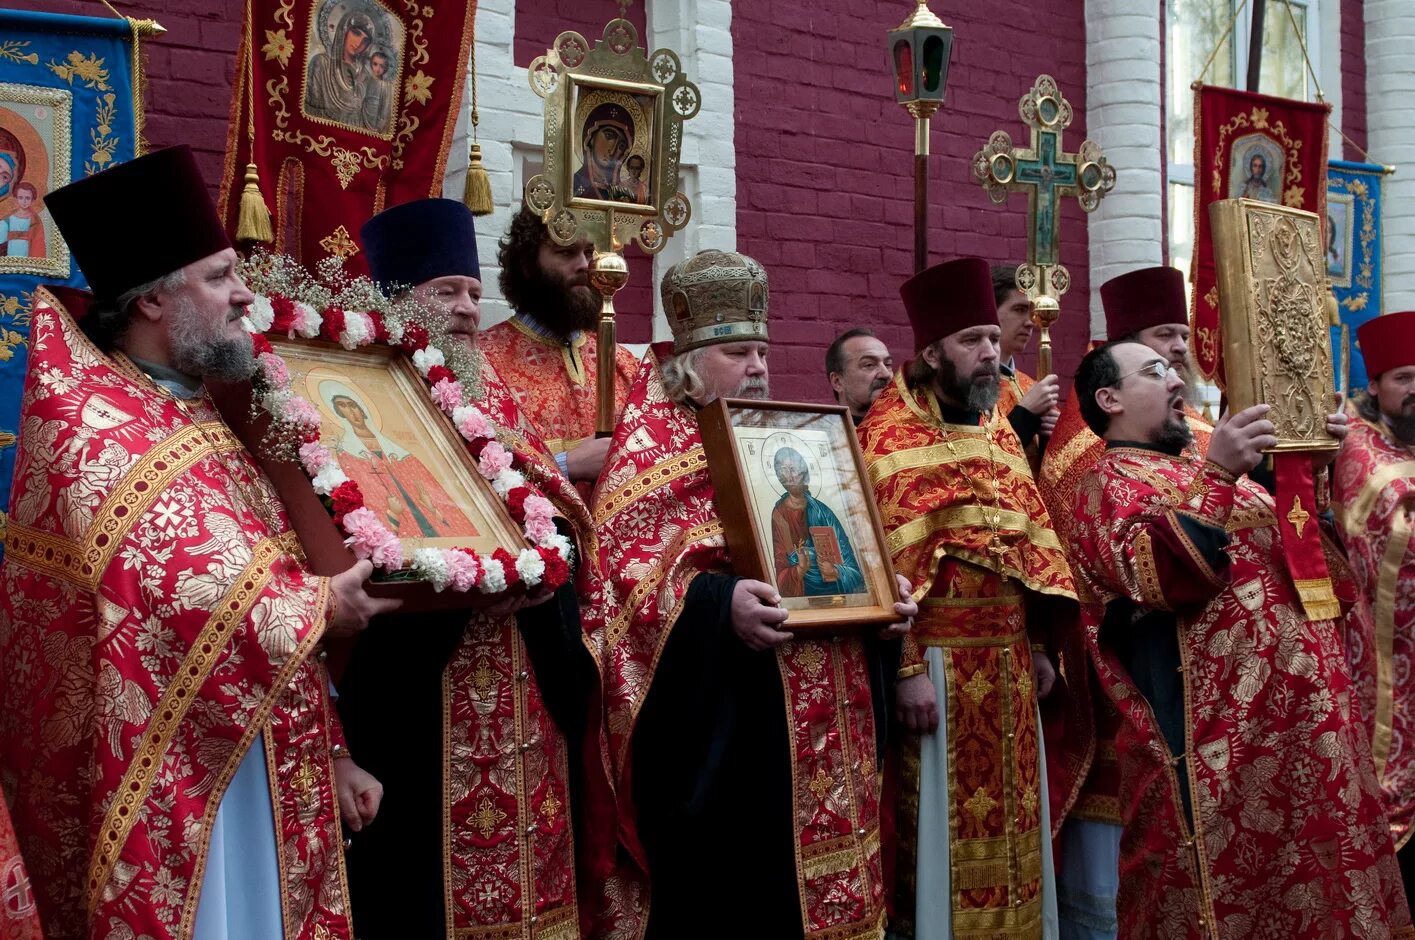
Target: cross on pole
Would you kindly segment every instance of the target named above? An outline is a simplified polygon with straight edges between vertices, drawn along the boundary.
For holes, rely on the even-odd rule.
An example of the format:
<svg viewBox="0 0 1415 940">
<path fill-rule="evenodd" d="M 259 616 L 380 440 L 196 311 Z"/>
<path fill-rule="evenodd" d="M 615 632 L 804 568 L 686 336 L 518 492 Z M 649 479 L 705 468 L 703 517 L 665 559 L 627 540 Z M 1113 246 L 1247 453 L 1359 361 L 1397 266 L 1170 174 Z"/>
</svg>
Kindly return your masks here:
<svg viewBox="0 0 1415 940">
<path fill-rule="evenodd" d="M 1070 274 L 1059 261 L 1059 211 L 1062 198 L 1075 195 L 1084 211 L 1090 213 L 1115 186 L 1116 174 L 1095 142 L 1086 139 L 1077 153 L 1065 153 L 1061 135 L 1072 119 L 1074 112 L 1051 76 L 1043 74 L 1019 101 L 1018 112 L 1030 129 L 1030 148 L 1017 149 L 1006 131 L 994 131 L 984 148 L 974 155 L 972 166 L 973 177 L 982 184 L 994 204 L 1004 204 L 1011 193 L 1023 190 L 1028 196 L 1028 250 L 1026 262 L 1016 270 L 1016 284 L 1033 302 L 1033 322 L 1040 328 L 1039 371 L 1043 375 L 1051 373 L 1050 327 L 1060 315 L 1059 299 L 1070 287 Z"/>
</svg>

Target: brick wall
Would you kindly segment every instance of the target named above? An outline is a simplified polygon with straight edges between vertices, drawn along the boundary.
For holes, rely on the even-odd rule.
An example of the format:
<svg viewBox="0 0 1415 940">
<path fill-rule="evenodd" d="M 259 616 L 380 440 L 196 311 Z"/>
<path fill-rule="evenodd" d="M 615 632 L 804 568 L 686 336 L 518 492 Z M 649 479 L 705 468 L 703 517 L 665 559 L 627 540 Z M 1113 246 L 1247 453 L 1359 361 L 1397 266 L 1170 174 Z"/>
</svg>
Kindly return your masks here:
<svg viewBox="0 0 1415 940">
<path fill-rule="evenodd" d="M 1363 149 L 1367 146 L 1366 71 L 1366 35 L 1362 0 L 1344 0 L 1341 4 L 1341 37 L 1342 131 Z M 1347 147 L 1346 160 L 1360 161 L 1364 158 L 1352 148 Z"/>
<path fill-rule="evenodd" d="M 770 274 L 773 396 L 788 399 L 829 400 L 822 355 L 831 338 L 846 327 L 863 324 L 874 326 L 900 361 L 913 350 L 897 287 L 913 271 L 913 122 L 892 99 L 883 35 L 908 13 L 909 3 L 844 0 L 774 0 L 735 5 L 732 27 L 736 67 L 739 249 L 762 261 Z M 1082 0 L 1065 0 L 1048 6 L 1046 17 L 1036 17 L 1034 3 L 1006 0 L 984 5 L 953 0 L 932 0 L 931 7 L 956 33 L 945 107 L 934 117 L 931 141 L 930 250 L 934 262 L 967 253 L 1014 263 L 1025 255 L 1024 196 L 996 208 L 970 176 L 970 158 L 999 127 L 1026 141 L 1015 104 L 1039 72 L 1051 72 L 1077 111 L 1064 143 L 1073 152 L 1085 136 L 1085 37 Z M 1072 199 L 1062 212 L 1062 257 L 1075 279 L 1053 338 L 1057 367 L 1066 374 L 1074 370 L 1088 337 L 1087 234 L 1081 211 Z M 1021 364 L 1031 371 L 1036 344 Z"/>
<path fill-rule="evenodd" d="M 214 200 L 220 183 L 235 70 L 235 53 L 240 40 L 240 22 L 245 5 L 239 0 L 146 0 L 139 8 L 126 5 L 122 9 L 140 9 L 139 15 L 156 19 L 168 32 L 143 44 L 147 62 L 146 126 L 145 135 L 149 150 L 186 142 L 193 148 Z M 106 8 L 89 0 L 11 0 L 13 8 L 74 15 L 107 16 Z"/>
</svg>

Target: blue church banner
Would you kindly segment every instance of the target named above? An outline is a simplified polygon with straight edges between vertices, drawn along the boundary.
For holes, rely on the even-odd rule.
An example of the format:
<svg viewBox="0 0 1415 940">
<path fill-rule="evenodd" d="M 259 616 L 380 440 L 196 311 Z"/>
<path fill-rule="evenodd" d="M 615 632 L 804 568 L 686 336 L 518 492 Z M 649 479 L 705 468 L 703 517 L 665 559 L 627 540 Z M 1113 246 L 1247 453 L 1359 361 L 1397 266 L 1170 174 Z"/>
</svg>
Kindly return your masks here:
<svg viewBox="0 0 1415 940">
<path fill-rule="evenodd" d="M 1351 345 L 1350 392 L 1365 389 L 1368 381 L 1360 351 L 1356 346 L 1356 328 L 1382 312 L 1381 273 L 1381 194 L 1382 167 L 1370 164 L 1333 160 L 1328 162 L 1327 183 L 1327 268 L 1342 323 L 1349 327 Z M 1333 348 L 1339 369 L 1342 352 L 1338 329 L 1332 328 Z"/>
<path fill-rule="evenodd" d="M 44 205 L 47 194 L 69 182 L 130 159 L 138 152 L 141 123 L 139 33 L 151 28 L 150 22 L 0 10 L 0 532 L 7 517 L 21 394 L 27 359 L 32 294 L 39 285 L 87 286 Z"/>
</svg>

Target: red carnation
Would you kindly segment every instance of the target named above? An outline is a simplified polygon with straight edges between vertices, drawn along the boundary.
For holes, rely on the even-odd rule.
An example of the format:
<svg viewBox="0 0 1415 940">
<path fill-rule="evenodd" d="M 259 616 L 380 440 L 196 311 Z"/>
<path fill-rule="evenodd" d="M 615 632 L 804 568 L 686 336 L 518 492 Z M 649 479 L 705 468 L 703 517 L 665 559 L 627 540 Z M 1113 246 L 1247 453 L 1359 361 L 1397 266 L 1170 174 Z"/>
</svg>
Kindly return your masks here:
<svg viewBox="0 0 1415 940">
<path fill-rule="evenodd" d="M 381 313 L 371 310 L 368 314 L 373 326 L 373 341 L 384 345 L 388 344 L 390 338 L 385 321 Z"/>
<path fill-rule="evenodd" d="M 456 382 L 456 375 L 447 367 L 443 365 L 436 365 L 429 370 L 428 379 L 429 384 L 434 386 L 440 381 L 445 379 L 449 381 Z"/>
<path fill-rule="evenodd" d="M 407 323 L 404 328 L 400 346 L 410 354 L 427 346 L 430 340 L 430 335 L 425 327 L 417 323 Z"/>
<path fill-rule="evenodd" d="M 502 564 L 505 574 L 505 579 L 508 590 L 521 583 L 520 574 L 516 567 L 516 558 L 503 548 L 497 548 L 492 555 L 492 560 Z"/>
<path fill-rule="evenodd" d="M 303 433 L 301 439 L 303 443 L 317 443 L 320 439 L 320 430 L 317 426 L 312 428 L 307 428 Z"/>
<path fill-rule="evenodd" d="M 340 524 L 346 514 L 364 506 L 364 497 L 355 481 L 348 480 L 335 488 L 330 495 L 336 525 Z"/>
<path fill-rule="evenodd" d="M 512 518 L 518 523 L 524 523 L 525 517 L 524 503 L 527 498 L 533 494 L 532 490 L 522 485 L 509 490 L 506 496 L 506 504 Z"/>
<path fill-rule="evenodd" d="M 270 296 L 270 300 L 274 314 L 271 328 L 271 332 L 277 332 L 283 334 L 289 334 L 295 327 L 297 320 L 296 302 L 282 295 L 274 294 Z"/>
<path fill-rule="evenodd" d="M 552 589 L 558 588 L 567 582 L 570 574 L 568 565 L 555 548 L 538 547 L 537 551 L 545 565 L 543 584 Z"/>
<path fill-rule="evenodd" d="M 337 306 L 332 306 L 323 311 L 320 333 L 320 337 L 331 342 L 339 342 L 339 338 L 345 329 L 345 312 Z"/>
<path fill-rule="evenodd" d="M 252 336 L 252 351 L 254 356 L 257 356 L 268 353 L 273 353 L 273 348 L 267 338 L 263 335 L 255 332 Z"/>
<path fill-rule="evenodd" d="M 473 459 L 479 459 L 486 446 L 491 442 L 492 438 L 480 438 L 476 440 L 468 442 L 467 447 L 469 452 Z"/>
</svg>

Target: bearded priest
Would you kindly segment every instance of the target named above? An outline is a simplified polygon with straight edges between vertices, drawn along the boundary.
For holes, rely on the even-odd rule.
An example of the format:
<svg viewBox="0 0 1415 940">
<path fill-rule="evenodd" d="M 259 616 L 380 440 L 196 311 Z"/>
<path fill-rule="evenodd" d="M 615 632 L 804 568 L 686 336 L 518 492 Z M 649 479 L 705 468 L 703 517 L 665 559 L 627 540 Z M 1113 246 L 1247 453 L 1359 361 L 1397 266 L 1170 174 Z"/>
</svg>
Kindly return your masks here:
<svg viewBox="0 0 1415 940">
<path fill-rule="evenodd" d="M 901 295 L 914 332 L 916 356 L 878 398 L 859 431 L 896 570 L 916 584 L 921 611 L 915 631 L 906 638 L 897 677 L 897 714 L 908 734 L 897 746 L 896 861 L 897 879 L 891 935 L 926 940 L 979 936 L 1055 938 L 1058 930 L 1051 839 L 1089 758 L 1090 728 L 1085 686 L 1064 690 L 1056 666 L 1067 661 L 1071 676 L 1082 661 L 1071 572 L 1038 494 L 1019 437 L 1007 417 L 998 412 L 1000 330 L 989 266 L 980 258 L 961 258 L 928 268 L 902 285 Z M 1069 733 L 1044 747 L 1038 701 L 1046 698 Z"/>
<path fill-rule="evenodd" d="M 614 603 L 594 629 L 608 649 L 607 713 L 620 808 L 620 839 L 649 884 L 647 937 L 882 937 L 884 913 L 879 846 L 875 711 L 884 689 L 872 680 L 880 638 L 874 631 L 795 637 L 775 586 L 734 575 L 698 426 L 698 410 L 719 397 L 768 397 L 767 278 L 758 262 L 734 252 L 704 251 L 670 269 L 660 287 L 675 339 L 662 365 L 655 349 L 646 356 L 613 440 L 594 506 Z M 898 623 L 884 633 L 898 636 L 916 610 L 901 579 Z"/>
<path fill-rule="evenodd" d="M 1415 684 L 1408 678 L 1415 667 L 1415 484 L 1415 311 L 1382 315 L 1362 324 L 1357 333 L 1371 380 L 1355 404 L 1356 418 L 1335 464 L 1336 516 L 1355 576 L 1373 610 L 1375 630 L 1347 639 L 1354 655 L 1353 674 L 1362 692 L 1363 709 L 1372 733 L 1372 750 L 1409 896 L 1415 889 L 1415 846 L 1410 841 L 1415 818 Z"/>
<path fill-rule="evenodd" d="M 1106 444 L 1104 454 L 1079 484 L 1071 533 L 1072 558 L 1084 589 L 1087 635 L 1100 683 L 1121 716 L 1116 738 L 1122 823 L 1117 910 L 1121 938 L 1415 937 L 1347 665 L 1339 620 L 1308 620 L 1283 556 L 1273 498 L 1247 476 L 1277 440 L 1264 403 L 1219 420 L 1204 457 L 1192 453 L 1181 379 L 1167 358 L 1140 342 L 1102 345 L 1082 359 L 1074 390 L 1087 424 Z M 1327 416 L 1328 434 L 1345 436 L 1346 416 Z"/>
<path fill-rule="evenodd" d="M 590 747 L 590 767 L 600 764 L 599 671 L 582 630 L 575 583 L 566 583 L 554 594 L 544 587 L 492 596 L 468 593 L 463 608 L 384 617 L 359 638 L 341 682 L 339 705 L 352 749 L 386 785 L 385 812 L 355 836 L 349 856 L 350 884 L 360 936 L 366 940 L 409 937 L 580 936 L 576 850 L 584 835 L 578 811 L 588 804 L 580 756 Z M 455 376 L 479 394 L 472 403 L 489 417 L 527 484 L 506 494 L 524 506 L 533 494 L 551 501 L 561 535 L 576 543 L 580 583 L 588 600 L 598 593 L 592 525 L 587 508 L 514 403 L 511 392 L 477 349 L 481 284 L 473 215 L 460 200 L 422 199 L 388 208 L 365 223 L 360 232 L 374 280 L 386 290 L 407 289 L 426 307 L 444 314 L 450 338 L 468 348 L 473 374 Z"/>
<path fill-rule="evenodd" d="M 13 778 L 12 812 L 48 937 L 351 937 L 338 820 L 341 801 L 376 810 L 377 783 L 347 757 L 319 644 L 325 636 L 352 635 L 399 602 L 371 599 L 361 587 L 372 566 L 363 561 L 333 579 L 313 576 L 271 484 L 219 417 L 202 379 L 241 380 L 253 370 L 252 345 L 241 315 L 252 297 L 188 147 L 152 153 L 58 189 L 45 201 L 96 298 L 79 325 L 48 292 L 37 293 L 4 560 L 0 572 L 0 659 L 5 707 L 0 732 L 0 763 Z M 113 237 L 112 221 L 143 217 L 145 237 Z"/>
</svg>

